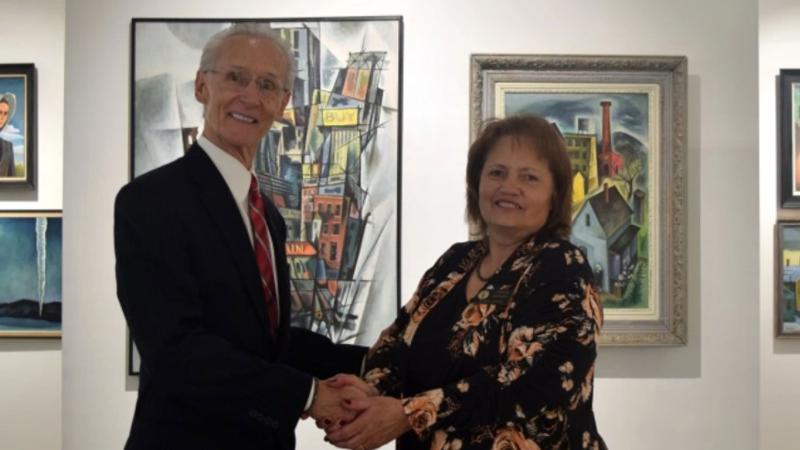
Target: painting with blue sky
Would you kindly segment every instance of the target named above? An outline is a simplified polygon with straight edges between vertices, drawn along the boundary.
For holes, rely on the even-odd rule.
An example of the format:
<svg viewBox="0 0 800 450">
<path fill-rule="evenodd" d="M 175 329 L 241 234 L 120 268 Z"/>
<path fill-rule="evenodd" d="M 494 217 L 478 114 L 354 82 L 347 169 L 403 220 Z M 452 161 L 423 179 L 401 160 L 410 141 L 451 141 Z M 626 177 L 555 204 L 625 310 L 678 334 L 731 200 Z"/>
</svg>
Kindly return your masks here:
<svg viewBox="0 0 800 450">
<path fill-rule="evenodd" d="M 12 178 L 19 178 L 24 179 L 26 176 L 26 131 L 26 119 L 27 115 L 26 106 L 26 78 L 25 74 L 13 75 L 0 74 L 0 96 L 7 96 L 9 93 L 15 100 L 15 104 L 13 115 L 5 126 L 0 129 L 0 138 L 13 144 L 13 160 L 16 167 L 15 173 Z M 0 177 L 6 178 L 6 176 L 0 174 Z"/>
<path fill-rule="evenodd" d="M 60 212 L 33 213 L 29 212 L 9 213 L 0 213 L 0 287 L 0 336 L 59 336 L 61 328 L 62 273 L 62 221 Z"/>
</svg>

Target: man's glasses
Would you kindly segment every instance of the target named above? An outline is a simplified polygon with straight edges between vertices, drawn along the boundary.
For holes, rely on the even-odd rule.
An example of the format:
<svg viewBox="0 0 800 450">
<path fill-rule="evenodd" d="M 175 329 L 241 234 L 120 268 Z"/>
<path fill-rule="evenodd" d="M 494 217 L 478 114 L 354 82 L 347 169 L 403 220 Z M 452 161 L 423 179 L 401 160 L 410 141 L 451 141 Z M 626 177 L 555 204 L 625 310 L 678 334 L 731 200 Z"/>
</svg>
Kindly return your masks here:
<svg viewBox="0 0 800 450">
<path fill-rule="evenodd" d="M 204 71 L 223 75 L 223 82 L 225 86 L 231 89 L 246 89 L 250 84 L 254 80 L 258 92 L 261 97 L 273 99 L 278 97 L 281 93 L 289 91 L 270 78 L 256 78 L 250 73 L 245 71 L 237 70 L 220 71 L 212 69 L 208 69 Z"/>
</svg>

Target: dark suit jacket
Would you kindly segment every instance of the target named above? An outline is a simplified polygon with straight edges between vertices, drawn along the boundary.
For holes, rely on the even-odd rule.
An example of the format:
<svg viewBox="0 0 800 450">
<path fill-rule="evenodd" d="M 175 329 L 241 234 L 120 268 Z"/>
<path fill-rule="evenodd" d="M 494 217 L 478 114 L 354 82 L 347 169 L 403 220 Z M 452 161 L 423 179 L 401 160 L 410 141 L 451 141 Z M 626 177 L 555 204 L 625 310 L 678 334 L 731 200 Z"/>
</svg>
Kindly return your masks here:
<svg viewBox="0 0 800 450">
<path fill-rule="evenodd" d="M 11 177 L 15 176 L 15 168 L 13 152 L 13 144 L 6 140 L 0 138 L 0 177 Z"/>
<path fill-rule="evenodd" d="M 266 307 L 255 257 L 240 213 L 226 183 L 206 153 L 195 145 L 183 158 L 136 178 L 118 193 L 115 208 L 115 234 L 117 293 L 127 321 L 142 358 L 139 393 L 127 449 L 294 449 L 294 428 L 310 393 L 311 375 L 326 377 L 341 372 L 358 373 L 364 351 L 363 347 L 335 345 L 322 336 L 290 326 L 290 293 L 285 251 L 285 224 L 275 206 L 265 198 L 267 218 L 274 243 L 280 302 L 280 327 L 274 340 L 267 329 Z"/>
</svg>

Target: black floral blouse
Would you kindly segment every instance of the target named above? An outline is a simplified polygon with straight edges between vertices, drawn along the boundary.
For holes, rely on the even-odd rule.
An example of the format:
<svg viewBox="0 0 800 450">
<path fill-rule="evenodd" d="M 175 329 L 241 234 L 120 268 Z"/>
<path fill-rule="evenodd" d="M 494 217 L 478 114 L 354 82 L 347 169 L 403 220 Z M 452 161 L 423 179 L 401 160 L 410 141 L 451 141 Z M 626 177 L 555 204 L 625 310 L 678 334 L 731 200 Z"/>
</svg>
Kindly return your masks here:
<svg viewBox="0 0 800 450">
<path fill-rule="evenodd" d="M 539 242 L 532 238 L 519 247 L 472 299 L 467 300 L 465 287 L 470 274 L 488 249 L 483 241 L 460 243 L 452 246 L 423 277 L 415 293 L 393 324 L 382 333 L 367 359 L 365 379 L 383 394 L 401 398 L 414 430 L 398 438 L 398 450 L 496 450 L 581 449 L 602 450 L 607 448 L 597 431 L 592 406 L 596 337 L 602 318 L 597 298 L 591 286 L 592 272 L 582 253 L 568 241 L 559 240 Z"/>
</svg>

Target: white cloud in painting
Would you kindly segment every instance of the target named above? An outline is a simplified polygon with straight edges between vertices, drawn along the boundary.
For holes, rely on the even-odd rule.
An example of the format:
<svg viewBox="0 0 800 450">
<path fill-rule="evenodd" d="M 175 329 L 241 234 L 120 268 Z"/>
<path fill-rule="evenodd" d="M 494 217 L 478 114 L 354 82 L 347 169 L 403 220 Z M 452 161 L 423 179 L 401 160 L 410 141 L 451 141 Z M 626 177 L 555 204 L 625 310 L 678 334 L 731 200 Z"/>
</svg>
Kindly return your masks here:
<svg viewBox="0 0 800 450">
<path fill-rule="evenodd" d="M 20 145 L 23 143 L 24 139 L 22 132 L 11 124 L 8 124 L 0 133 L 0 138 L 13 142 L 16 145 Z"/>
<path fill-rule="evenodd" d="M 20 162 L 24 161 L 24 156 L 25 152 L 24 145 L 24 137 L 21 131 L 9 123 L 0 133 L 0 138 L 2 138 L 13 143 L 14 162 Z"/>
</svg>

